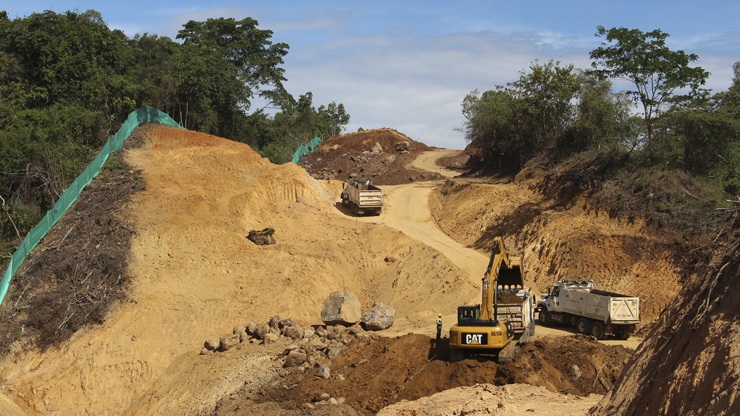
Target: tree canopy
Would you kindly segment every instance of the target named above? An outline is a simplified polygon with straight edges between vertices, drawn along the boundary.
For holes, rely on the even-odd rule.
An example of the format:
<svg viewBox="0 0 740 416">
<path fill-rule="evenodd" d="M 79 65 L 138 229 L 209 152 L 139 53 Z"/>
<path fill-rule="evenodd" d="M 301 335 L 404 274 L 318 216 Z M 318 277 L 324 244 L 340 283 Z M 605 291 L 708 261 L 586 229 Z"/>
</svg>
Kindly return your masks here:
<svg viewBox="0 0 740 416">
<path fill-rule="evenodd" d="M 681 104 L 705 96 L 706 91 L 701 88 L 710 74 L 701 67 L 689 67 L 690 63 L 698 59 L 697 54 L 688 54 L 681 50 L 673 51 L 666 46 L 666 39 L 670 36 L 658 29 L 647 32 L 636 29 L 628 29 L 623 27 L 607 29 L 599 25 L 596 35 L 605 37 L 605 42 L 599 47 L 591 51 L 592 66 L 599 74 L 608 78 L 622 78 L 632 83 L 636 89 L 628 91 L 642 106 L 646 130 L 646 144 L 649 155 L 652 150 L 652 141 L 654 133 L 654 122 L 660 115 L 665 106 Z M 686 89 L 682 95 L 676 92 Z"/>
</svg>

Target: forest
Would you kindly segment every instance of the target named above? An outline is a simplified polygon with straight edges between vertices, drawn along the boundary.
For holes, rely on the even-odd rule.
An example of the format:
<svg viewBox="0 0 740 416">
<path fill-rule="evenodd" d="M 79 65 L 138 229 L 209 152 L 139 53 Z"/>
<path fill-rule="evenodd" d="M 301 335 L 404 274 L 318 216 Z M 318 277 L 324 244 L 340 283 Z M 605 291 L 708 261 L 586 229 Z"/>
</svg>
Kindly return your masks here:
<svg viewBox="0 0 740 416">
<path fill-rule="evenodd" d="M 275 163 L 287 163 L 297 147 L 315 137 L 328 138 L 342 134 L 351 117 L 340 102 L 315 106 L 310 90 L 295 98 L 284 87 L 287 75 L 282 65 L 290 45 L 272 42 L 273 31 L 260 28 L 256 19 L 221 18 L 187 22 L 174 38 L 145 34 L 128 37 L 121 31 L 109 29 L 99 12 L 92 10 L 81 12 L 43 12 L 12 20 L 0 10 L 0 238 L 0 258 L 7 259 L 23 236 L 38 221 L 134 109 L 153 105 L 187 128 L 246 143 Z M 590 53 L 592 68 L 582 69 L 556 61 L 534 62 L 513 82 L 483 92 L 473 91 L 463 99 L 464 131 L 481 169 L 498 174 L 515 174 L 534 158 L 543 158 L 552 165 L 570 160 L 570 170 L 560 170 L 560 181 L 575 189 L 588 188 L 597 208 L 628 217 L 651 218 L 658 226 L 713 226 L 713 210 L 739 195 L 740 184 L 740 62 L 734 65 L 734 79 L 728 90 L 716 93 L 702 88 L 709 73 L 691 65 L 698 56 L 666 47 L 667 32 L 597 27 L 604 43 Z M 612 83 L 616 78 L 628 81 L 634 89 L 615 92 Z"/>
</svg>

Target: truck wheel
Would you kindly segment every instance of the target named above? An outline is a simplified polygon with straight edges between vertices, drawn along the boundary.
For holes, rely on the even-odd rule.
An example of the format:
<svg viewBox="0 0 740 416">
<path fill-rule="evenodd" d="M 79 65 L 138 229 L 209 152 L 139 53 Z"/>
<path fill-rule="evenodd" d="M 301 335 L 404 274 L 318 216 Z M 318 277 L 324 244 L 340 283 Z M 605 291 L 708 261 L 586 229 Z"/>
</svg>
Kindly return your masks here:
<svg viewBox="0 0 740 416">
<path fill-rule="evenodd" d="M 584 318 L 579 318 L 576 325 L 577 329 L 578 332 L 582 334 L 589 334 L 591 329 L 591 325 L 588 319 Z"/>
<path fill-rule="evenodd" d="M 342 198 L 342 202 L 341 202 L 344 207 L 347 207 L 349 204 L 349 202 L 347 198 Z"/>
<path fill-rule="evenodd" d="M 549 311 L 545 309 L 541 309 L 538 314 L 538 321 L 541 325 L 546 326 L 550 325 L 551 321 L 551 317 Z"/>
<path fill-rule="evenodd" d="M 604 326 L 603 322 L 595 321 L 591 327 L 591 329 L 590 334 L 593 335 L 596 339 L 601 340 L 605 338 L 605 333 Z"/>
<path fill-rule="evenodd" d="M 356 204 L 352 203 L 351 206 L 351 211 L 354 216 L 358 216 L 358 206 Z"/>
<path fill-rule="evenodd" d="M 629 331 L 625 329 L 615 329 L 614 333 L 617 339 L 621 340 L 625 340 L 629 339 L 630 335 Z"/>
</svg>

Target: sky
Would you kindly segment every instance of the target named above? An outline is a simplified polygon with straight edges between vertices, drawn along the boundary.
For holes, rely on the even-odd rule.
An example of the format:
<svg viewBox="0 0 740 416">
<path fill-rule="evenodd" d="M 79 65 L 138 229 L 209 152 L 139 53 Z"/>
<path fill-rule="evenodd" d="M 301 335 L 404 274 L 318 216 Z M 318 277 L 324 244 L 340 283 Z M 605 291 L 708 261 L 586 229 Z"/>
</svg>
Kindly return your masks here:
<svg viewBox="0 0 740 416">
<path fill-rule="evenodd" d="M 658 29 L 670 35 L 666 42 L 669 48 L 699 55 L 698 61 L 691 63 L 710 72 L 706 87 L 715 92 L 727 90 L 733 81 L 732 65 L 740 60 L 740 0 L 643 0 L 639 1 L 557 0 L 369 1 L 287 0 L 253 1 L 132 0 L 121 1 L 47 0 L 0 0 L 0 10 L 5 10 L 11 19 L 49 10 L 56 12 L 97 10 L 109 28 L 122 30 L 127 36 L 146 33 L 174 38 L 187 21 L 224 17 L 239 20 L 250 17 L 258 21 L 258 28 L 273 31 L 272 42 L 286 42 L 290 47 L 284 63 L 287 91 L 296 98 L 311 91 L 315 108 L 333 102 L 344 105 L 351 118 L 344 132 L 389 127 L 430 146 L 462 150 L 466 145 L 461 104 L 465 96 L 475 90 L 482 92 L 515 81 L 535 62 L 542 64 L 551 60 L 585 69 L 590 67 L 589 53 L 605 40 L 595 35 L 598 26 L 638 29 L 644 32 Z"/>
</svg>

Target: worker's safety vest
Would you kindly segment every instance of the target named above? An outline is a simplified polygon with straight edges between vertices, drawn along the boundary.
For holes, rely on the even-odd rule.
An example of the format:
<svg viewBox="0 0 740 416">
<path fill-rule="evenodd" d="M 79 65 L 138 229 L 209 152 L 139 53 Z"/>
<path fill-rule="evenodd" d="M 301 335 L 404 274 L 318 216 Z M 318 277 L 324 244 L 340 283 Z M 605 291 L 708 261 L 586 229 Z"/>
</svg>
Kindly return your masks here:
<svg viewBox="0 0 740 416">
<path fill-rule="evenodd" d="M 442 320 L 441 318 L 437 318 L 437 321 L 436 322 L 438 326 L 442 325 Z"/>
</svg>

